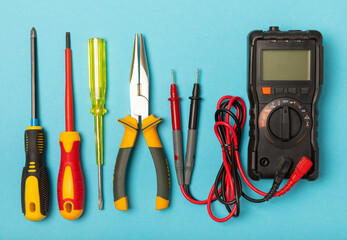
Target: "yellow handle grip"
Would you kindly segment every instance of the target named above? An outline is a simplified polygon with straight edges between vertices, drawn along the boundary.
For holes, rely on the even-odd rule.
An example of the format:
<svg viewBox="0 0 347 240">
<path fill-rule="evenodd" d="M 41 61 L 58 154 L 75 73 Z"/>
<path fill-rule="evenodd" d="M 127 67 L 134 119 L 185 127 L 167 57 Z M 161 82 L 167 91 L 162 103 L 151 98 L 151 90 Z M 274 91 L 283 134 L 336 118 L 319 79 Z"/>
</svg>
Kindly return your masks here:
<svg viewBox="0 0 347 240">
<path fill-rule="evenodd" d="M 71 131 L 72 132 L 62 132 L 59 139 L 61 150 L 61 160 L 59 172 L 58 177 L 57 192 L 59 209 L 61 214 L 65 219 L 72 220 L 76 219 L 80 217 L 83 211 L 84 203 L 84 182 L 83 175 L 81 167 L 79 154 L 80 138 L 79 133 Z"/>
<path fill-rule="evenodd" d="M 49 208 L 50 194 L 48 176 L 47 170 L 45 166 L 43 156 L 45 143 L 44 132 L 41 126 L 35 126 L 33 127 L 28 127 L 25 133 L 25 144 L 26 162 L 22 174 L 21 195 L 22 207 L 22 211 L 27 219 L 33 221 L 37 221 L 41 220 L 47 216 Z"/>
<path fill-rule="evenodd" d="M 120 147 L 121 148 L 128 148 L 133 147 L 135 142 L 138 130 L 138 124 L 136 119 L 128 115 L 123 119 L 119 119 L 118 122 L 125 126 L 125 130 L 122 141 Z"/>
<path fill-rule="evenodd" d="M 39 221 L 46 217 L 46 216 L 41 214 L 41 204 L 40 199 L 39 184 L 38 179 L 34 176 L 29 176 L 25 181 L 25 194 L 24 199 L 25 197 L 25 210 L 26 208 L 25 217 L 28 219 L 32 221 Z"/>
<path fill-rule="evenodd" d="M 151 115 L 144 119 L 143 118 L 142 126 L 142 130 L 148 147 L 151 147 L 162 148 L 162 145 L 159 138 L 156 128 L 157 124 L 158 124 L 163 121 L 162 120 L 161 118 L 157 118 L 153 115 Z"/>
</svg>

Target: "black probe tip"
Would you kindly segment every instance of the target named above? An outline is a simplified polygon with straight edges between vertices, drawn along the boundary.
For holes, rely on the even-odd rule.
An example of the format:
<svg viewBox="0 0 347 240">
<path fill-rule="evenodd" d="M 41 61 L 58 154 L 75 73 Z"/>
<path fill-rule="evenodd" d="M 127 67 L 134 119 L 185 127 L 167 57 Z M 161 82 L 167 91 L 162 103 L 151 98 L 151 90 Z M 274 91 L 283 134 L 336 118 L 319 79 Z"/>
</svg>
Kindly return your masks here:
<svg viewBox="0 0 347 240">
<path fill-rule="evenodd" d="M 31 29 L 31 38 L 35 38 L 36 36 L 36 31 L 34 27 Z"/>
<path fill-rule="evenodd" d="M 66 32 L 66 48 L 70 48 L 70 32 Z"/>
<path fill-rule="evenodd" d="M 199 72 L 199 68 L 197 68 L 196 82 L 196 84 L 198 84 Z"/>
</svg>

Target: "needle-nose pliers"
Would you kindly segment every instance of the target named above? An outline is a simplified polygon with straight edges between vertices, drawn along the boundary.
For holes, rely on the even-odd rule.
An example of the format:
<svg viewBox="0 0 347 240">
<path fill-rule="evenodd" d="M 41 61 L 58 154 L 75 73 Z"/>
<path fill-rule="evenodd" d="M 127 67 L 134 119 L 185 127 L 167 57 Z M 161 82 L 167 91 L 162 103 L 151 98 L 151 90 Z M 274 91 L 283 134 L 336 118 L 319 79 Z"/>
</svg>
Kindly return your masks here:
<svg viewBox="0 0 347 240">
<path fill-rule="evenodd" d="M 135 142 L 139 128 L 140 118 L 142 122 L 142 131 L 152 156 L 155 166 L 157 178 L 157 187 L 156 210 L 167 209 L 169 202 L 170 176 L 167 161 L 157 132 L 156 127 L 162 120 L 161 118 L 157 118 L 153 115 L 149 115 L 149 79 L 146 56 L 142 34 L 140 34 L 140 47 L 138 47 L 138 34 L 136 34 L 135 38 L 132 63 L 130 81 L 130 98 L 131 116 L 127 115 L 125 118 L 117 120 L 125 127 L 124 135 L 120 146 L 115 165 L 113 181 L 114 204 L 116 209 L 126 211 L 128 208 L 128 202 L 125 187 L 126 169 L 130 154 Z M 140 56 L 138 53 L 138 48 L 140 48 Z"/>
</svg>

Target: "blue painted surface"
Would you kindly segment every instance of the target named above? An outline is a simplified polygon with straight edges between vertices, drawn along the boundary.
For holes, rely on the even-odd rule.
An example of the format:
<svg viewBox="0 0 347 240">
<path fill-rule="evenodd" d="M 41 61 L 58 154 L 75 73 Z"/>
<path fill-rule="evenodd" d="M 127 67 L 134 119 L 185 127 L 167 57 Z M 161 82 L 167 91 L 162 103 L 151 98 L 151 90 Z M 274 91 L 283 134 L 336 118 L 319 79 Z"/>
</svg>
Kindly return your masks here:
<svg viewBox="0 0 347 240">
<path fill-rule="evenodd" d="M 31 126 L 38 126 L 38 119 L 31 119 Z"/>
<path fill-rule="evenodd" d="M 1 1 L 0 6 L 0 83 L 1 109 L 0 140 L 2 152 L 0 159 L 0 239 L 218 239 L 222 238 L 239 239 L 346 239 L 347 200 L 346 147 L 346 60 L 347 52 L 346 37 L 346 1 L 254 1 L 125 1 Z M 200 198 L 206 197 L 221 163 L 221 151 L 213 131 L 213 117 L 216 103 L 221 96 L 228 94 L 240 96 L 248 102 L 246 90 L 247 70 L 247 34 L 254 29 L 266 29 L 271 25 L 279 25 L 282 30 L 295 29 L 315 29 L 322 32 L 324 39 L 324 82 L 319 103 L 320 178 L 314 182 L 301 181 L 288 195 L 263 204 L 255 204 L 242 200 L 240 217 L 223 224 L 212 221 L 207 214 L 206 207 L 193 205 L 186 201 L 179 191 L 174 170 L 169 102 L 170 68 L 174 68 L 180 93 L 184 140 L 187 135 L 189 101 L 197 67 L 201 70 L 201 93 L 202 97 L 198 139 L 197 159 L 191 190 Z M 139 135 L 128 173 L 129 202 L 131 209 L 127 212 L 116 211 L 113 204 L 112 177 L 115 160 L 124 130 L 116 120 L 130 113 L 128 86 L 134 34 L 140 32 L 144 34 L 147 50 L 150 72 L 150 112 L 165 119 L 158 128 L 169 162 L 172 175 L 172 199 L 170 208 L 164 211 L 155 211 L 156 181 L 154 167 L 142 133 Z M 46 159 L 52 189 L 50 215 L 42 222 L 31 222 L 25 219 L 21 213 L 20 192 L 21 171 L 24 164 L 24 130 L 30 123 L 30 30 L 33 26 L 37 29 L 39 92 L 39 117 L 47 138 Z M 65 129 L 64 110 L 65 76 L 64 56 L 66 30 L 70 31 L 73 62 L 73 79 L 76 127 L 81 136 L 81 159 L 85 178 L 86 190 L 85 213 L 76 221 L 67 221 L 60 216 L 57 203 L 56 186 L 60 159 L 59 134 Z M 97 200 L 97 167 L 95 163 L 93 116 L 88 112 L 91 107 L 89 98 L 87 60 L 87 40 L 92 37 L 105 38 L 107 43 L 107 86 L 106 107 L 109 111 L 104 117 L 104 211 L 98 211 Z M 241 148 L 242 160 L 246 167 L 248 129 L 246 125 Z M 261 189 L 266 190 L 272 185 L 269 180 L 254 183 Z M 215 205 L 215 213 L 221 217 L 225 215 L 225 208 Z"/>
</svg>

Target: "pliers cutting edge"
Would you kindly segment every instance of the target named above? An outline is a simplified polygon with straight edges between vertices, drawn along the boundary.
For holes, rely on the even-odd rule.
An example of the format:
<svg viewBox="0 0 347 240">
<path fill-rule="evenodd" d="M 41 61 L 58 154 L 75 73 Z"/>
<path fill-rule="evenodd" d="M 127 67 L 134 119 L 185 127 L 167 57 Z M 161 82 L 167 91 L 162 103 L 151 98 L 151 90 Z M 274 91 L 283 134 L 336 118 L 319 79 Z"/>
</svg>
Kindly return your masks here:
<svg viewBox="0 0 347 240">
<path fill-rule="evenodd" d="M 156 210 L 164 209 L 168 207 L 169 201 L 170 177 L 167 161 L 157 132 L 156 127 L 162 120 L 161 118 L 157 118 L 153 115 L 149 115 L 149 79 L 146 56 L 142 34 L 140 34 L 140 57 L 138 53 L 138 34 L 136 34 L 135 38 L 132 63 L 130 81 L 130 98 L 131 116 L 127 115 L 124 119 L 120 119 L 117 121 L 124 125 L 125 129 L 124 135 L 120 146 L 115 165 L 113 181 L 114 203 L 116 209 L 126 211 L 128 208 L 128 204 L 127 195 L 125 189 L 125 177 L 128 160 L 135 142 L 139 128 L 140 116 L 142 121 L 142 130 L 147 144 L 151 153 L 155 166 L 157 178 L 157 187 Z"/>
</svg>

